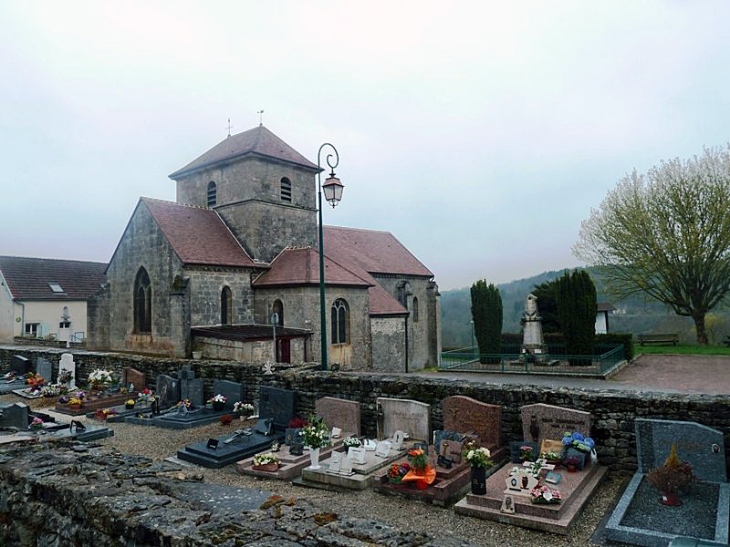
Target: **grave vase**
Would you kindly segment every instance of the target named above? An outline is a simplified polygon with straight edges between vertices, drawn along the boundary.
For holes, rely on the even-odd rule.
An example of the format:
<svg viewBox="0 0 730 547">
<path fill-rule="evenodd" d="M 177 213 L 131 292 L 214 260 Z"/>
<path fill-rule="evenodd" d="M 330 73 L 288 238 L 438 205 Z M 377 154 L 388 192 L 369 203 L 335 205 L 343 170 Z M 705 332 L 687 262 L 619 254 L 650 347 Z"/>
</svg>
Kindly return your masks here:
<svg viewBox="0 0 730 547">
<path fill-rule="evenodd" d="M 310 450 L 310 455 L 311 469 L 318 469 L 320 468 L 319 461 L 320 452 L 320 448 L 313 448 L 311 449 Z"/>
<path fill-rule="evenodd" d="M 479 466 L 471 466 L 471 490 L 472 494 L 479 495 L 486 495 L 486 468 Z"/>
<path fill-rule="evenodd" d="M 672 506 L 681 506 L 682 502 L 679 498 L 678 494 L 673 492 L 662 492 L 659 500 L 663 505 Z"/>
<path fill-rule="evenodd" d="M 212 407 L 214 411 L 221 411 L 224 409 L 225 403 L 223 402 L 217 401 L 215 401 L 212 403 Z"/>
</svg>

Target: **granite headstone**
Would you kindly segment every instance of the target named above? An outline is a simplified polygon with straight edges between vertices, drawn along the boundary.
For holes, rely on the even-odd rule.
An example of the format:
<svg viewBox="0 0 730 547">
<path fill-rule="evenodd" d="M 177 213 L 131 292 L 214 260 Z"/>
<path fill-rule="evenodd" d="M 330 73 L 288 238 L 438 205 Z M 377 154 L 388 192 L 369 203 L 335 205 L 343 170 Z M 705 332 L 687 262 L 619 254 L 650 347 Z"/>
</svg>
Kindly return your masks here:
<svg viewBox="0 0 730 547">
<path fill-rule="evenodd" d="M 296 399 L 294 391 L 266 386 L 261 386 L 259 390 L 259 416 L 263 418 L 273 418 L 274 427 L 278 430 L 284 431 L 295 414 L 296 408 Z"/>
<path fill-rule="evenodd" d="M 409 434 L 411 440 L 430 440 L 430 405 L 413 400 L 390 398 L 377 398 L 378 412 L 378 439 L 386 439 L 392 437 L 396 430 L 401 430 Z"/>
<path fill-rule="evenodd" d="M 521 413 L 523 428 L 523 439 L 537 443 L 538 448 L 544 439 L 560 440 L 566 432 L 578 432 L 586 436 L 591 436 L 591 416 L 588 412 L 539 403 L 522 407 Z"/>
<path fill-rule="evenodd" d="M 327 425 L 331 427 L 338 427 L 346 434 L 351 434 L 355 436 L 360 436 L 360 404 L 355 401 L 351 401 L 344 399 L 329 397 L 323 397 L 315 401 L 315 412 L 317 416 L 322 418 Z"/>
<path fill-rule="evenodd" d="M 443 420 L 443 430 L 464 433 L 474 433 L 479 437 L 481 445 L 493 450 L 501 446 L 502 406 L 484 403 L 465 396 L 452 396 L 442 400 Z"/>
</svg>

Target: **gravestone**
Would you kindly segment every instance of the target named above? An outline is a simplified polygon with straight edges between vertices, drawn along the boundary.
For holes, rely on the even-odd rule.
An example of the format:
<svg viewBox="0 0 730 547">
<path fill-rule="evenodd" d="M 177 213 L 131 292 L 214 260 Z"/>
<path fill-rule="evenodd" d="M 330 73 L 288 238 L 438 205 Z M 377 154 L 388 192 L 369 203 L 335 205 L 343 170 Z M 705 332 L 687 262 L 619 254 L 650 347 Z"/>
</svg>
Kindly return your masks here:
<svg viewBox="0 0 730 547">
<path fill-rule="evenodd" d="M 195 377 L 195 372 L 187 363 L 181 367 L 179 374 L 179 381 L 180 399 L 185 400 L 189 400 L 194 407 L 199 407 L 205 404 L 203 380 Z"/>
<path fill-rule="evenodd" d="M 378 439 L 386 439 L 392 437 L 397 430 L 401 430 L 407 433 L 411 440 L 430 440 L 430 405 L 413 400 L 390 398 L 377 398 L 378 412 Z"/>
<path fill-rule="evenodd" d="M 215 380 L 213 384 L 213 395 L 220 394 L 227 398 L 224 408 L 227 411 L 232 411 L 234 403 L 243 400 L 243 384 L 226 380 Z"/>
<path fill-rule="evenodd" d="M 29 410 L 28 406 L 22 403 L 4 404 L 0 403 L 0 429 L 15 428 L 23 430 L 27 429 L 29 422 Z"/>
<path fill-rule="evenodd" d="M 46 384 L 52 384 L 52 372 L 53 368 L 51 362 L 45 358 L 38 356 L 36 370 L 39 375 L 44 378 Z"/>
<path fill-rule="evenodd" d="M 157 378 L 155 392 L 159 397 L 160 407 L 163 409 L 168 408 L 176 404 L 181 400 L 180 385 L 180 381 L 176 378 L 161 373 Z"/>
<path fill-rule="evenodd" d="M 524 440 L 535 442 L 539 447 L 544 439 L 560 440 L 566 432 L 577 432 L 589 437 L 591 433 L 591 418 L 590 413 L 582 411 L 539 403 L 532 405 L 523 406 L 521 410 Z"/>
<path fill-rule="evenodd" d="M 19 355 L 12 355 L 10 363 L 10 370 L 14 371 L 21 375 L 26 374 L 32 370 L 32 364 L 29 358 Z"/>
<path fill-rule="evenodd" d="M 317 416 L 322 418 L 329 427 L 339 427 L 345 435 L 360 436 L 360 403 L 353 401 L 330 397 L 323 397 L 315 401 L 315 412 Z"/>
<path fill-rule="evenodd" d="M 63 353 L 60 360 L 59 365 L 59 375 L 65 371 L 69 371 L 71 375 L 71 379 L 67 384 L 70 390 L 76 389 L 76 365 L 74 361 L 72 353 Z"/>
<path fill-rule="evenodd" d="M 146 374 L 130 367 L 123 368 L 122 379 L 122 386 L 129 388 L 130 384 L 133 386 L 133 391 L 138 392 L 142 392 L 146 387 Z"/>
<path fill-rule="evenodd" d="M 452 396 L 442 400 L 443 420 L 443 431 L 453 431 L 463 433 L 475 433 L 480 439 L 481 446 L 485 446 L 493 452 L 501 447 L 502 406 L 487 404 L 465 396 Z"/>
<path fill-rule="evenodd" d="M 294 391 L 266 386 L 260 386 L 259 391 L 259 417 L 273 418 L 274 427 L 278 430 L 284 431 L 295 414 L 296 410 L 296 399 Z"/>
</svg>

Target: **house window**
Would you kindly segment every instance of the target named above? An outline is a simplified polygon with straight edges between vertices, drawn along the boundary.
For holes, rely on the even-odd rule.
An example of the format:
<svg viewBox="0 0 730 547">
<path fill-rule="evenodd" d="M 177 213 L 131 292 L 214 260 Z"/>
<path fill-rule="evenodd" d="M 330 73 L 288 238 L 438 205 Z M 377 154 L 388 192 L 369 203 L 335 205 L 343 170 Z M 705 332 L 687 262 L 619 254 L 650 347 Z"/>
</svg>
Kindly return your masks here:
<svg viewBox="0 0 730 547">
<path fill-rule="evenodd" d="M 228 325 L 232 323 L 232 294 L 230 288 L 226 286 L 222 289 L 221 294 L 221 325 Z"/>
<path fill-rule="evenodd" d="M 217 188 L 215 182 L 209 181 L 207 188 L 207 206 L 212 207 L 216 205 L 217 199 Z"/>
<path fill-rule="evenodd" d="M 65 329 L 70 328 L 71 324 L 69 321 L 63 321 L 59 322 L 59 328 L 61 329 Z"/>
<path fill-rule="evenodd" d="M 276 326 L 283 327 L 284 323 L 283 306 L 282 300 L 276 299 L 272 307 L 272 317 L 275 312 L 278 319 Z"/>
<path fill-rule="evenodd" d="M 38 337 L 40 323 L 26 323 L 25 326 L 25 336 L 30 337 Z"/>
<path fill-rule="evenodd" d="M 57 283 L 50 283 L 48 284 L 51 289 L 53 293 L 64 293 L 64 289 Z"/>
<path fill-rule="evenodd" d="M 144 268 L 140 268 L 135 279 L 134 292 L 134 332 L 139 333 L 151 333 L 151 286 L 149 276 Z"/>
<path fill-rule="evenodd" d="M 412 313 L 413 321 L 414 323 L 419 321 L 419 305 L 418 300 L 415 296 L 413 299 L 412 308 Z"/>
<path fill-rule="evenodd" d="M 349 342 L 349 312 L 347 304 L 343 299 L 337 299 L 332 306 L 331 311 L 332 344 L 345 344 Z"/>
<path fill-rule="evenodd" d="M 283 177 L 280 182 L 280 191 L 281 201 L 291 203 L 292 199 L 292 186 L 291 182 L 287 177 Z"/>
</svg>

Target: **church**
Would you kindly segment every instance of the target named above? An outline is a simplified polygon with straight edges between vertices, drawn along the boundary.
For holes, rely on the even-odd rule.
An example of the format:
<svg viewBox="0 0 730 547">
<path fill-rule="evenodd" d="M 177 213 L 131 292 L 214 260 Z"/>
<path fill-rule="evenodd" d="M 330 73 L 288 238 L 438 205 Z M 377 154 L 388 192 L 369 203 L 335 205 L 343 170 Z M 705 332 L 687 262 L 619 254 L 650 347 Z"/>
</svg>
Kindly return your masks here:
<svg viewBox="0 0 730 547">
<path fill-rule="evenodd" d="M 318 167 L 261 124 L 245 132 L 230 136 L 170 176 L 176 183 L 176 203 L 140 197 L 106 270 L 106 285 L 89 303 L 89 348 L 174 357 L 196 357 L 256 363 L 320 362 L 321 352 L 317 187 Z M 439 292 L 433 273 L 389 232 L 323 226 L 328 355 L 330 364 L 343 370 L 402 372 L 437 366 L 441 348 Z"/>
</svg>

